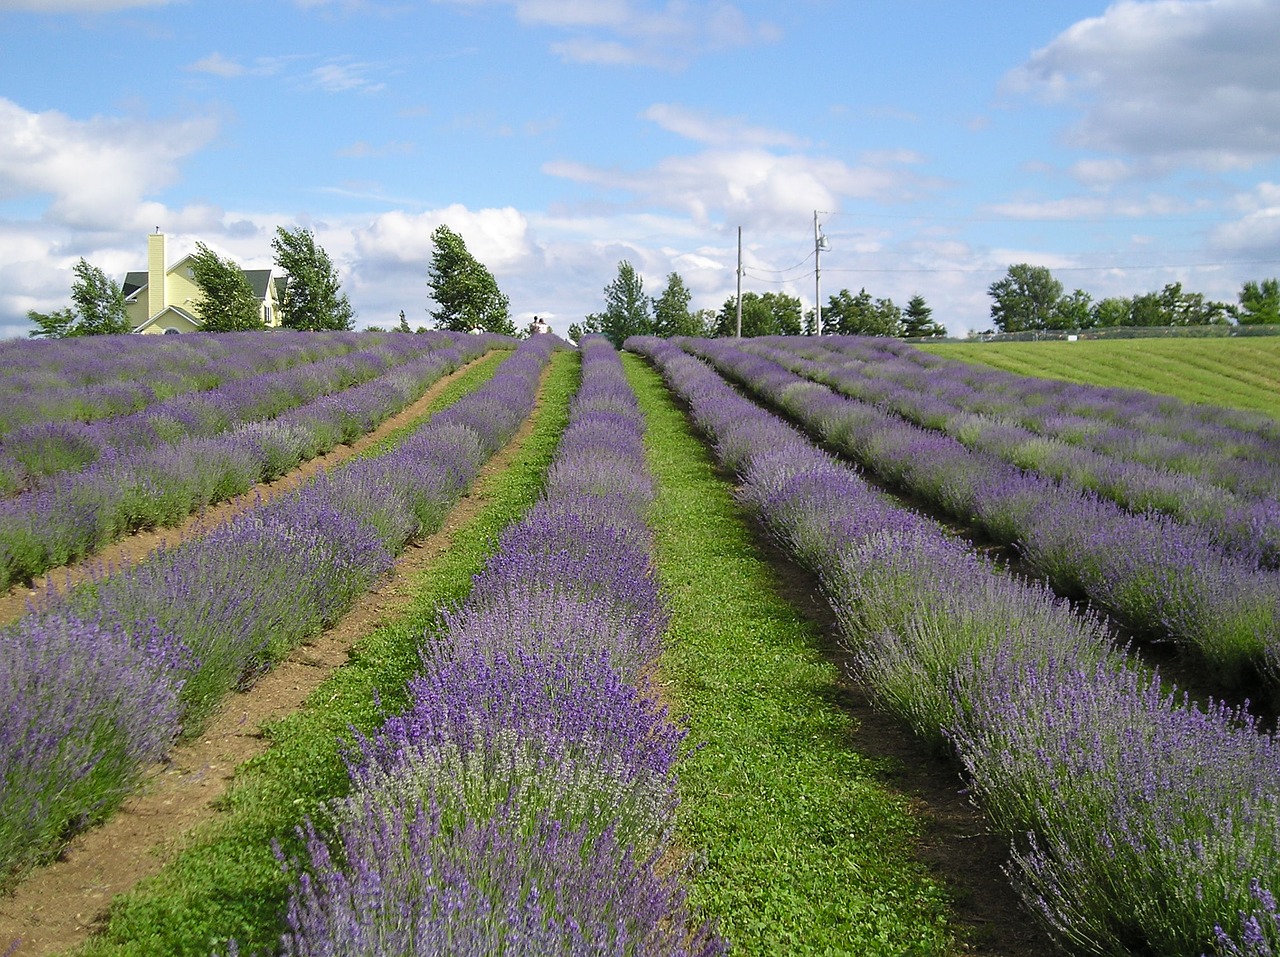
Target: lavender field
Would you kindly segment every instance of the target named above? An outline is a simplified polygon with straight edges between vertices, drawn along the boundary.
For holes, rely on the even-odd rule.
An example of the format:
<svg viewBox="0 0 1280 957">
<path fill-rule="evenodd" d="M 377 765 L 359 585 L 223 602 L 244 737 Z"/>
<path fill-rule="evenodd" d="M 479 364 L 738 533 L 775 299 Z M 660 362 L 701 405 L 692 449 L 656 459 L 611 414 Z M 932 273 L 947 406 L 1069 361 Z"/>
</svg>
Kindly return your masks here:
<svg viewBox="0 0 1280 957">
<path fill-rule="evenodd" d="M 392 581 L 415 591 L 413 606 L 367 632 L 301 710 L 264 730 L 273 747 L 246 768 L 154 879 L 109 903 L 93 936 L 54 936 L 0 908 L 0 952 L 111 954 L 718 954 L 722 953 L 1270 955 L 1280 950 L 1280 764 L 1280 424 L 1262 414 L 982 369 L 879 338 L 629 339 L 621 356 L 607 341 L 347 333 L 160 337 L 111 351 L 89 340 L 5 345 L 0 433 L 0 583 L 17 587 L 110 543 L 280 477 L 327 448 L 351 441 L 489 352 L 504 355 L 495 372 L 465 380 L 411 427 L 288 493 L 39 602 L 0 628 L 0 890 L 20 896 L 54 872 L 71 836 L 119 821 L 148 774 L 271 671 Z M 838 699 L 851 686 L 889 716 L 942 779 L 964 788 L 1003 852 L 1008 921 L 1032 930 L 994 940 L 956 889 L 977 878 L 925 867 L 918 850 L 933 810 L 894 791 L 894 774 L 859 754 L 859 730 Z M 822 604 L 820 627 L 776 596 L 768 562 Z M 754 584 L 728 589 L 721 561 L 759 561 Z M 404 580 L 405 557 L 425 541 L 443 543 L 418 577 Z M 762 722 L 759 737 L 744 738 L 747 702 Z M 797 639 L 769 637 L 794 614 Z M 757 654 L 764 671 L 738 673 Z"/>
</svg>

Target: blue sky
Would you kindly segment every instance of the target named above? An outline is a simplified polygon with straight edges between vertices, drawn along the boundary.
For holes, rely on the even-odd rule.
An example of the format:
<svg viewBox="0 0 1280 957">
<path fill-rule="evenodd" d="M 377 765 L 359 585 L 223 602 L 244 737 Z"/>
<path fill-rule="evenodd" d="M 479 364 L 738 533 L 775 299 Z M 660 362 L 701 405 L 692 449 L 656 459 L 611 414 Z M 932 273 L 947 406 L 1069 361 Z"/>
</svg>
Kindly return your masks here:
<svg viewBox="0 0 1280 957">
<path fill-rule="evenodd" d="M 831 247 L 822 254 L 821 296 L 863 288 L 902 304 L 919 292 L 954 336 L 990 326 L 988 288 L 1014 261 L 1048 265 L 1065 285 L 1099 297 L 1155 291 L 1170 282 L 1232 302 L 1244 280 L 1280 276 L 1280 7 L 1276 0 L 1154 0 L 1122 3 L 803 0 L 179 0 L 0 0 L 0 338 L 27 334 L 26 311 L 66 305 L 75 262 L 82 256 L 116 278 L 145 265 L 145 235 L 161 226 L 174 259 L 203 242 L 247 267 L 270 266 L 275 227 L 308 226 L 335 261 L 361 326 L 428 323 L 427 269 L 434 227 L 447 222 L 493 272 L 522 324 L 538 313 L 558 332 L 600 307 L 620 260 L 631 261 L 655 296 L 675 270 L 693 293 L 693 307 L 719 309 L 734 292 L 738 227 L 743 234 L 746 291 L 788 291 L 812 306 L 814 210 Z"/>
</svg>

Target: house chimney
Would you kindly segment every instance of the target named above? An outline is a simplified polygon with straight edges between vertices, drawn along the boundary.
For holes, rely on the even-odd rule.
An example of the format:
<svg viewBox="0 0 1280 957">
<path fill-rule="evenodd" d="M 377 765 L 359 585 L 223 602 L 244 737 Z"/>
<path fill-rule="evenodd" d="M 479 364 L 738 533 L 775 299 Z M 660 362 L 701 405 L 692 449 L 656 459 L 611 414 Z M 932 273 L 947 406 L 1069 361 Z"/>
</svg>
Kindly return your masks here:
<svg viewBox="0 0 1280 957">
<path fill-rule="evenodd" d="M 156 232 L 148 236 L 148 286 L 147 290 L 149 318 L 164 310 L 168 306 L 165 276 L 166 271 L 165 238 L 158 228 Z"/>
</svg>

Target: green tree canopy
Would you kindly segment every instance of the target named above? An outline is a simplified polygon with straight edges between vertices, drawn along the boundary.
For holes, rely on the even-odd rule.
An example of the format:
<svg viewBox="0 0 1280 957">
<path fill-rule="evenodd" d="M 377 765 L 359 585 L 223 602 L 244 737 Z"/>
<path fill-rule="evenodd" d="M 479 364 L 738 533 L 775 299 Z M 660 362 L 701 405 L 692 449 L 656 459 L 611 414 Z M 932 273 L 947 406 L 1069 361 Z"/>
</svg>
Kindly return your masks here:
<svg viewBox="0 0 1280 957">
<path fill-rule="evenodd" d="M 824 334 L 879 336 L 899 336 L 902 331 L 902 311 L 889 298 L 875 299 L 863 288 L 856 296 L 847 289 L 841 289 L 837 294 L 830 296 L 827 305 L 823 307 L 822 324 Z"/>
<path fill-rule="evenodd" d="M 902 327 L 902 335 L 907 338 L 922 338 L 946 335 L 946 328 L 932 319 L 933 309 L 928 306 L 924 297 L 918 293 L 912 296 L 903 312 Z"/>
<path fill-rule="evenodd" d="M 192 256 L 191 265 L 195 281 L 202 291 L 202 297 L 194 308 L 201 321 L 203 331 L 220 332 L 252 330 L 265 328 L 260 305 L 242 269 L 230 259 L 224 259 L 203 243 L 197 243 L 197 252 Z"/>
<path fill-rule="evenodd" d="M 432 233 L 433 249 L 427 282 L 438 308 L 429 312 L 437 328 L 461 332 L 469 332 L 476 329 L 506 335 L 514 336 L 516 332 L 510 313 L 508 297 L 501 292 L 492 273 L 469 252 L 461 235 L 442 224 Z"/>
<path fill-rule="evenodd" d="M 1047 328 L 1065 330 L 1089 328 L 1093 325 L 1092 296 L 1084 290 L 1078 288 L 1071 293 L 1061 298 L 1047 321 Z"/>
<path fill-rule="evenodd" d="M 742 297 L 742 337 L 749 337 L 775 335 L 800 335 L 803 315 L 802 305 L 799 298 L 785 293 L 766 293 L 762 295 L 747 291 Z M 737 298 L 731 296 L 725 302 L 716 320 L 714 334 L 720 337 L 734 337 L 737 329 Z"/>
<path fill-rule="evenodd" d="M 56 338 L 111 334 L 126 334 L 133 330 L 126 313 L 123 294 L 118 283 L 106 276 L 101 269 L 81 258 L 73 269 L 75 276 L 71 290 L 72 307 L 45 314 L 30 310 L 27 317 L 38 327 L 28 335 L 34 338 Z"/>
<path fill-rule="evenodd" d="M 994 301 L 991 307 L 991 315 L 997 329 L 1002 332 L 1015 332 L 1047 329 L 1063 293 L 1063 287 L 1047 267 L 1022 263 L 1009 266 L 1005 277 L 991 285 L 988 290 Z"/>
<path fill-rule="evenodd" d="M 1237 312 L 1238 321 L 1242 324 L 1280 324 L 1280 279 L 1272 278 L 1260 281 L 1251 280 L 1244 283 L 1239 294 L 1239 308 Z"/>
<path fill-rule="evenodd" d="M 354 325 L 354 314 L 347 296 L 341 292 L 338 275 L 327 253 L 316 242 L 312 231 L 302 228 L 292 230 L 277 226 L 277 235 L 272 241 L 276 265 L 287 274 L 287 281 L 281 306 L 281 325 L 286 328 L 300 330 L 351 330 Z"/>
<path fill-rule="evenodd" d="M 653 303 L 653 331 L 655 335 L 666 338 L 677 336 L 699 336 L 703 334 L 702 323 L 698 315 L 690 311 L 692 295 L 685 285 L 681 276 L 675 272 L 668 274 L 666 287 Z"/>
<path fill-rule="evenodd" d="M 1093 326 L 1102 327 L 1117 327 L 1131 325 L 1132 301 L 1129 297 L 1108 297 L 1095 302 L 1091 308 L 1091 321 Z"/>
<path fill-rule="evenodd" d="M 574 325 L 583 334 L 596 332 L 605 335 L 615 347 L 620 347 L 627 338 L 634 335 L 649 335 L 655 332 L 652 310 L 653 302 L 644 292 L 642 278 L 627 260 L 619 261 L 617 277 L 604 288 L 605 307 L 602 313 L 588 315 L 581 326 Z"/>
</svg>

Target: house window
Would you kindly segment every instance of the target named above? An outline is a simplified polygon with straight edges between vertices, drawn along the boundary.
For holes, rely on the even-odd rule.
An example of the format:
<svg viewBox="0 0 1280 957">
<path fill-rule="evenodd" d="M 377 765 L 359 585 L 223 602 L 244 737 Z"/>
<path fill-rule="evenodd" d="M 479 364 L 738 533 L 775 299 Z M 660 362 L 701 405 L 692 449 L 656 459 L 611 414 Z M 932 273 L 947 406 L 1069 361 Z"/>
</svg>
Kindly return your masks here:
<svg viewBox="0 0 1280 957">
<path fill-rule="evenodd" d="M 264 303 L 263 308 L 263 314 L 265 325 L 272 325 L 272 306 L 268 303 Z"/>
</svg>

